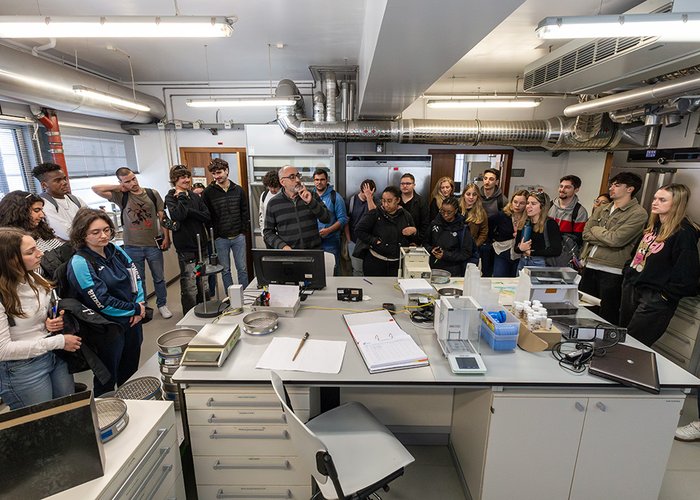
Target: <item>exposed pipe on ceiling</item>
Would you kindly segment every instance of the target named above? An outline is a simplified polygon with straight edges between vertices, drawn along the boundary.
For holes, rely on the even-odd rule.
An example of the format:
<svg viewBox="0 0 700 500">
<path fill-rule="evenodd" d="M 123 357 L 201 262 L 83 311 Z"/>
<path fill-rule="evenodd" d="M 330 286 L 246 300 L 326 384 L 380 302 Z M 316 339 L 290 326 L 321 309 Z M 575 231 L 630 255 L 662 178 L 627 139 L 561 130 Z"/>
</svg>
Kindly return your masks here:
<svg viewBox="0 0 700 500">
<path fill-rule="evenodd" d="M 158 98 L 136 91 L 136 101 L 151 108 L 149 112 L 133 110 L 75 93 L 72 87 L 79 85 L 130 101 L 134 99 L 132 89 L 85 73 L 38 58 L 2 45 L 0 45 L 0 95 L 28 104 L 34 104 L 61 111 L 69 111 L 127 122 L 147 123 L 159 120 L 165 116 L 165 106 Z"/>
<path fill-rule="evenodd" d="M 693 74 L 675 80 L 665 81 L 649 86 L 620 93 L 568 106 L 564 110 L 564 115 L 568 117 L 574 117 L 582 115 L 590 115 L 608 112 L 612 112 L 659 102 L 669 99 L 686 95 L 691 92 L 700 91 L 700 74 Z"/>
<path fill-rule="evenodd" d="M 47 138 L 49 152 L 52 156 L 52 161 L 60 166 L 62 171 L 68 176 L 67 166 L 65 158 L 62 140 L 58 118 L 54 110 L 40 109 L 35 106 L 30 106 L 30 110 L 35 118 L 46 128 L 45 134 Z"/>
<path fill-rule="evenodd" d="M 545 120 L 519 121 L 494 121 L 472 120 L 455 121 L 443 120 L 407 119 L 388 121 L 315 122 L 303 118 L 303 100 L 299 100 L 296 105 L 277 107 L 278 122 L 283 130 L 300 142 L 326 142 L 330 141 L 411 143 L 416 144 L 467 144 L 473 146 L 483 144 L 554 150 L 571 150 L 634 149 L 643 147 L 643 138 L 627 133 L 626 129 L 613 123 L 608 119 L 603 120 L 596 133 L 585 140 L 576 139 L 576 120 L 563 117 L 556 117 Z M 286 97 L 298 95 L 298 90 L 292 80 L 280 80 L 275 96 Z"/>
</svg>

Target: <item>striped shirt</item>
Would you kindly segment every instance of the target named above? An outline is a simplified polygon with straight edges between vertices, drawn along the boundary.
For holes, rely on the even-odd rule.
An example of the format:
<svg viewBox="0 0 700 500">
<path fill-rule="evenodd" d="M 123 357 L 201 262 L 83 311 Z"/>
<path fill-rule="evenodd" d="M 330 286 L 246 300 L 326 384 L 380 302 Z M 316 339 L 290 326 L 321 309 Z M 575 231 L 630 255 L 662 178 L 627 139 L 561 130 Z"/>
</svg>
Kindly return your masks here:
<svg viewBox="0 0 700 500">
<path fill-rule="evenodd" d="M 312 193 L 312 199 L 308 205 L 298 196 L 291 200 L 283 189 L 270 200 L 267 206 L 263 234 L 265 242 L 272 248 L 282 249 L 286 244 L 295 249 L 321 249 L 321 241 L 317 221 L 328 223 L 330 219 L 330 214 L 327 208 L 316 193 Z"/>
</svg>

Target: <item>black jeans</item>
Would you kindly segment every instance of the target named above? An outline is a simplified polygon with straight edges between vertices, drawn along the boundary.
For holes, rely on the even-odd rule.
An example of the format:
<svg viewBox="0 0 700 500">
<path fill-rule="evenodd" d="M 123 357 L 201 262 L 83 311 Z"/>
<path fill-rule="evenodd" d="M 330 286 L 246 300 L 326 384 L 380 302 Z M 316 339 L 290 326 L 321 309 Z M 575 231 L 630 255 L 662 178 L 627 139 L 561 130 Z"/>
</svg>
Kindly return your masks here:
<svg viewBox="0 0 700 500">
<path fill-rule="evenodd" d="M 398 275 L 399 261 L 386 261 L 375 257 L 368 251 L 363 261 L 363 272 L 364 276 L 380 276 L 397 277 Z"/>
<path fill-rule="evenodd" d="M 678 302 L 664 298 L 660 292 L 646 287 L 636 287 L 625 281 L 622 290 L 622 297 L 620 313 L 620 326 L 626 326 L 629 334 L 644 344 L 650 346 L 662 336 L 675 313 Z"/>
<path fill-rule="evenodd" d="M 590 308 L 609 323 L 617 325 L 619 320 L 623 276 L 593 269 L 584 268 L 582 278 L 579 285 L 580 290 L 600 299 L 602 304 L 598 310 Z"/>
<path fill-rule="evenodd" d="M 481 261 L 481 271 L 482 277 L 490 277 L 493 275 L 495 254 L 492 243 L 488 242 L 483 244 L 479 248 L 479 254 Z"/>
</svg>

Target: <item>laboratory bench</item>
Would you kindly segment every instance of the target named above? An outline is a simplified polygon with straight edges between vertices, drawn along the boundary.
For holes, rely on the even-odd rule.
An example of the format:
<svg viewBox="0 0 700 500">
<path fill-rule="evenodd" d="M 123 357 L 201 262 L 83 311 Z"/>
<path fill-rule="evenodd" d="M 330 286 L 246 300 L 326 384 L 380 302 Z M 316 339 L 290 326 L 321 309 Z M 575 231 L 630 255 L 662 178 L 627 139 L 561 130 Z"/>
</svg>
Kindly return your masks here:
<svg viewBox="0 0 700 500">
<path fill-rule="evenodd" d="M 221 368 L 182 366 L 174 376 L 184 396 L 183 411 L 191 443 L 199 498 L 308 498 L 311 492 L 310 475 L 300 464 L 286 428 L 284 416 L 269 383 L 269 371 L 254 368 L 274 336 L 300 338 L 308 331 L 312 339 L 348 341 L 339 374 L 280 371 L 296 410 L 305 420 L 320 412 L 322 391 L 337 390 L 339 401 L 360 400 L 397 434 L 429 442 L 447 442 L 471 499 L 618 498 L 657 499 L 680 413 L 688 389 L 700 386 L 700 380 L 659 354 L 657 358 L 661 394 L 650 394 L 584 373 L 576 374 L 560 368 L 550 352 L 494 351 L 483 341 L 479 349 L 488 371 L 484 374 L 454 375 L 440 349 L 432 324 L 415 325 L 404 312 L 394 315 L 399 324 L 429 356 L 430 366 L 370 374 L 341 315 L 373 309 L 385 302 L 395 303 L 399 310 L 404 301 L 394 278 L 368 278 L 340 277 L 328 279 L 327 287 L 310 295 L 294 318 L 279 317 L 279 328 L 268 336 L 243 336 Z M 337 287 L 361 287 L 368 300 L 357 303 L 337 301 Z M 213 320 L 197 318 L 190 311 L 177 325 L 197 329 Z M 222 316 L 216 323 L 238 325 L 246 313 Z M 629 336 L 626 344 L 647 349 Z M 254 281 L 245 292 L 248 297 L 255 293 Z M 579 309 L 580 316 L 593 316 L 586 309 Z"/>
</svg>

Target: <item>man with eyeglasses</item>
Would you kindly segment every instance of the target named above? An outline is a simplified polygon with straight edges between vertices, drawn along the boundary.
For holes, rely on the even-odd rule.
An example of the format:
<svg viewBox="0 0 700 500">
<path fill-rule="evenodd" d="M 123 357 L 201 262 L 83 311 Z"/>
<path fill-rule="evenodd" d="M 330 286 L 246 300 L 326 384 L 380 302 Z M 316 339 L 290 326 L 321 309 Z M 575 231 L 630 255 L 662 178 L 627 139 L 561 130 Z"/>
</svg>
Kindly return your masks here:
<svg viewBox="0 0 700 500">
<path fill-rule="evenodd" d="M 295 166 L 287 165 L 281 168 L 278 173 L 280 183 L 282 187 L 279 193 L 270 200 L 267 207 L 263 235 L 265 241 L 270 248 L 283 249 L 322 249 L 322 243 L 317 222 L 328 223 L 330 219 L 330 214 L 327 208 L 316 193 L 309 192 L 301 181 L 302 177 Z"/>
<path fill-rule="evenodd" d="M 585 264 L 579 290 L 601 299 L 601 305 L 598 314 L 612 324 L 618 324 L 621 300 L 622 270 L 626 261 L 630 259 L 642 233 L 647 220 L 647 213 L 634 197 L 635 193 L 641 188 L 642 180 L 638 175 L 630 172 L 622 172 L 610 179 L 609 192 L 612 202 L 596 208 L 586 224 L 583 233 L 584 245 L 581 256 Z"/>
<path fill-rule="evenodd" d="M 418 232 L 415 238 L 417 244 L 420 246 L 427 237 L 430 222 L 429 217 L 429 208 L 427 204 L 415 190 L 415 178 L 411 173 L 406 173 L 401 176 L 400 183 L 401 198 L 399 205 L 410 213 L 417 228 Z"/>
<path fill-rule="evenodd" d="M 163 251 L 167 251 L 170 246 L 170 231 L 161 225 L 164 218 L 164 203 L 158 191 L 148 188 L 142 188 L 134 172 L 129 167 L 121 167 L 114 172 L 120 183 L 115 185 L 95 185 L 92 189 L 97 195 L 113 202 L 121 207 L 121 218 L 125 251 L 135 264 L 141 277 L 145 279 L 145 265 L 147 261 L 152 277 L 156 295 L 156 305 L 162 317 L 167 319 L 172 317 L 172 313 L 167 306 L 167 291 L 164 275 L 164 262 Z M 144 296 L 147 294 L 144 281 Z"/>
</svg>

